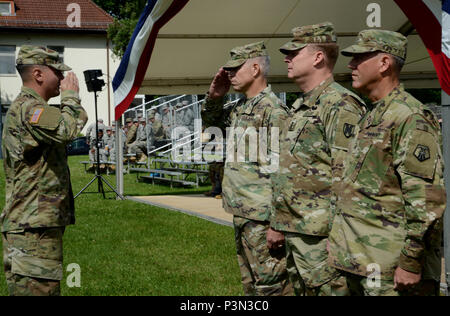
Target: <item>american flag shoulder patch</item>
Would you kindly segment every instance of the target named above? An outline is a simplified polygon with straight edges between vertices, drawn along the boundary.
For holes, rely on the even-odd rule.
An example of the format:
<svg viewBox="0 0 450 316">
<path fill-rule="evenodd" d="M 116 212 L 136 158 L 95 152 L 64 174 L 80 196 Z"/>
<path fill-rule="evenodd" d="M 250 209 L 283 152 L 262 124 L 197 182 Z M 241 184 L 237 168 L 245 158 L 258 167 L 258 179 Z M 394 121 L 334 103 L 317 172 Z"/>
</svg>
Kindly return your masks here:
<svg viewBox="0 0 450 316">
<path fill-rule="evenodd" d="M 36 108 L 34 111 L 33 115 L 31 116 L 30 123 L 32 124 L 36 124 L 38 123 L 41 116 L 44 110 L 43 108 Z"/>
</svg>

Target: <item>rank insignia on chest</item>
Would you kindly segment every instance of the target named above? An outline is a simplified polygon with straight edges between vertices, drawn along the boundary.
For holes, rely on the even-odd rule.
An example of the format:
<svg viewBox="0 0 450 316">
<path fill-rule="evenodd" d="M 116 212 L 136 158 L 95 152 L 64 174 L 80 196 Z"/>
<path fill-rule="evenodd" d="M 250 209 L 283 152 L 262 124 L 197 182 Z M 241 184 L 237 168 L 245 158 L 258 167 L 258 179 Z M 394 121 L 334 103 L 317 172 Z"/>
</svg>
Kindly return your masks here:
<svg viewBox="0 0 450 316">
<path fill-rule="evenodd" d="M 422 145 L 417 145 L 417 146 L 414 152 L 414 156 L 421 162 L 426 161 L 424 160 L 430 159 L 430 151 L 428 146 Z"/>
<path fill-rule="evenodd" d="M 345 136 L 345 137 L 349 138 L 352 137 L 355 129 L 355 125 L 350 124 L 348 123 L 344 123 L 343 128 L 343 132 Z"/>
<path fill-rule="evenodd" d="M 44 110 L 43 108 L 37 108 L 36 110 L 35 108 L 33 115 L 31 116 L 30 123 L 33 124 L 37 124 L 39 121 L 40 117 L 42 114 Z"/>
</svg>

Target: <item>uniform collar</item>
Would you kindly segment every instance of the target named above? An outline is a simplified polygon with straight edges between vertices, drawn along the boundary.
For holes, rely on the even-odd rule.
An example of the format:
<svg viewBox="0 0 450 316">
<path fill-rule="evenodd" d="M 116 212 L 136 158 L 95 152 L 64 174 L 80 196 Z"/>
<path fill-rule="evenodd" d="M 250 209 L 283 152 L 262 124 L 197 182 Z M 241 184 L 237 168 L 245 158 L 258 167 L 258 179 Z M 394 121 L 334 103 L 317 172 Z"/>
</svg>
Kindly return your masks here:
<svg viewBox="0 0 450 316">
<path fill-rule="evenodd" d="M 389 107 L 389 106 L 396 97 L 404 92 L 404 88 L 403 84 L 400 84 L 392 90 L 387 96 L 373 104 L 373 110 L 372 112 L 369 116 L 369 120 L 368 125 L 371 125 L 375 126 L 380 124 L 382 120 L 382 118 L 384 114 Z"/>
<path fill-rule="evenodd" d="M 47 105 L 47 101 L 46 101 L 33 89 L 28 87 L 22 86 L 21 90 L 21 94 L 22 93 L 33 96 L 35 98 L 39 101 L 44 105 Z"/>
<path fill-rule="evenodd" d="M 327 79 L 323 81 L 316 87 L 312 90 L 308 92 L 303 94 L 299 99 L 298 101 L 293 104 L 294 111 L 296 111 L 301 108 L 300 107 L 304 105 L 311 109 L 317 108 L 318 102 L 318 100 L 323 91 L 334 82 L 334 80 L 333 76 L 332 76 Z"/>
<path fill-rule="evenodd" d="M 257 104 L 266 96 L 272 92 L 271 87 L 269 84 L 266 88 L 257 95 L 256 96 L 249 99 L 248 99 L 244 97 L 243 100 L 243 113 L 247 114 L 251 114 L 253 110 L 253 107 Z"/>
</svg>

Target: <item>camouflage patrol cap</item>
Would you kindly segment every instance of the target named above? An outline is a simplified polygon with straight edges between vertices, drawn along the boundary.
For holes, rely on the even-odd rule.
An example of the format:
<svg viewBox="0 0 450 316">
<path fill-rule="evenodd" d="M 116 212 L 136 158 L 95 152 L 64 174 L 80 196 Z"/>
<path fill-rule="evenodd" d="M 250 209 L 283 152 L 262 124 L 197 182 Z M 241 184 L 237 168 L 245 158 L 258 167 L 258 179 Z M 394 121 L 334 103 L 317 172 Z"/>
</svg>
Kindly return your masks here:
<svg viewBox="0 0 450 316">
<path fill-rule="evenodd" d="M 341 51 L 342 55 L 347 56 L 351 56 L 355 54 L 379 51 L 387 53 L 401 58 L 405 60 L 407 51 L 407 38 L 401 34 L 396 32 L 384 30 L 364 30 L 358 33 L 358 37 L 355 44 Z"/>
<path fill-rule="evenodd" d="M 106 129 L 107 132 L 109 130 L 112 131 L 112 128 L 109 126 L 107 126 Z"/>
<path fill-rule="evenodd" d="M 262 56 L 268 56 L 265 45 L 263 41 L 259 42 L 253 43 L 246 45 L 233 48 L 230 52 L 231 58 L 222 68 L 226 70 L 230 70 L 231 69 L 236 68 L 242 65 L 249 59 Z"/>
<path fill-rule="evenodd" d="M 187 101 L 182 101 L 182 105 L 185 106 L 189 104 L 189 102 Z"/>
<path fill-rule="evenodd" d="M 325 22 L 318 24 L 299 27 L 292 29 L 293 39 L 289 42 L 280 47 L 280 52 L 286 55 L 293 51 L 303 48 L 309 44 L 336 43 L 337 39 L 333 24 L 329 22 Z"/>
<path fill-rule="evenodd" d="M 16 62 L 17 65 L 46 65 L 60 71 L 68 71 L 73 69 L 58 60 L 59 58 L 58 52 L 52 50 L 45 47 L 39 46 L 24 45 L 20 48 Z"/>
<path fill-rule="evenodd" d="M 130 118 L 128 118 L 124 121 L 127 123 L 133 122 L 132 121 L 132 119 Z"/>
</svg>

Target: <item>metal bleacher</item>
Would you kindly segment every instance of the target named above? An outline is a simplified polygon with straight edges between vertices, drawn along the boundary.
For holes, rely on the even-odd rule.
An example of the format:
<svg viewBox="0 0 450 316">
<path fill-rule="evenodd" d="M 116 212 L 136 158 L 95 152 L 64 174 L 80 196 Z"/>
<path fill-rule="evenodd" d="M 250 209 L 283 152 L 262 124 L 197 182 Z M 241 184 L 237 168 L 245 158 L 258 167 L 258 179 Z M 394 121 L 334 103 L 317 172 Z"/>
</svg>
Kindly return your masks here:
<svg viewBox="0 0 450 316">
<path fill-rule="evenodd" d="M 147 119 L 150 110 L 162 114 L 162 108 L 169 108 L 168 114 L 171 127 L 171 135 L 165 140 L 165 144 L 155 148 L 148 150 L 148 161 L 139 165 L 128 166 L 127 171 L 135 173 L 138 181 L 151 181 L 151 183 L 160 182 L 170 183 L 171 188 L 175 184 L 183 186 L 198 186 L 208 180 L 208 164 L 207 160 L 213 156 L 218 157 L 217 153 L 211 153 L 204 151 L 205 143 L 202 143 L 201 105 L 204 100 L 198 100 L 196 95 L 173 95 L 161 97 L 147 102 L 142 99 L 142 104 L 136 106 L 126 111 L 123 118 L 131 117 L 134 118 L 141 114 Z M 182 110 L 190 109 L 194 112 L 195 122 L 194 126 L 189 128 L 189 132 L 179 135 L 175 132 L 178 126 L 177 117 Z M 224 108 L 235 105 L 241 95 L 231 94 L 228 97 L 228 103 L 224 105 Z M 277 95 L 285 102 L 286 98 L 285 92 Z M 186 100 L 188 104 L 182 107 L 175 106 Z M 223 158 L 221 153 L 219 159 Z M 225 147 L 225 141 L 222 145 Z"/>
<path fill-rule="evenodd" d="M 181 95 L 177 96 L 168 96 L 156 99 L 146 103 L 142 104 L 140 108 L 134 108 L 124 113 L 127 117 L 127 112 L 134 113 L 133 117 L 139 113 L 143 113 L 147 118 L 149 111 L 156 111 L 156 113 L 162 113 L 162 108 L 169 107 L 168 115 L 170 124 L 171 137 L 165 140 L 165 144 L 148 150 L 148 160 L 145 166 L 135 166 L 128 169 L 131 172 L 136 173 L 137 180 L 145 181 L 170 183 L 171 188 L 175 184 L 186 186 L 198 186 L 208 178 L 207 162 L 183 158 L 176 156 L 176 152 L 188 148 L 194 151 L 201 149 L 200 137 L 199 132 L 194 130 L 194 126 L 190 126 L 181 137 L 175 137 L 175 132 L 174 128 L 178 127 L 177 115 L 182 111 L 188 109 L 193 111 L 195 119 L 200 119 L 200 108 L 202 100 L 198 100 L 196 96 L 188 95 Z M 188 101 L 188 104 L 182 107 L 175 106 L 183 101 Z M 198 122 L 201 130 L 201 121 Z"/>
</svg>

